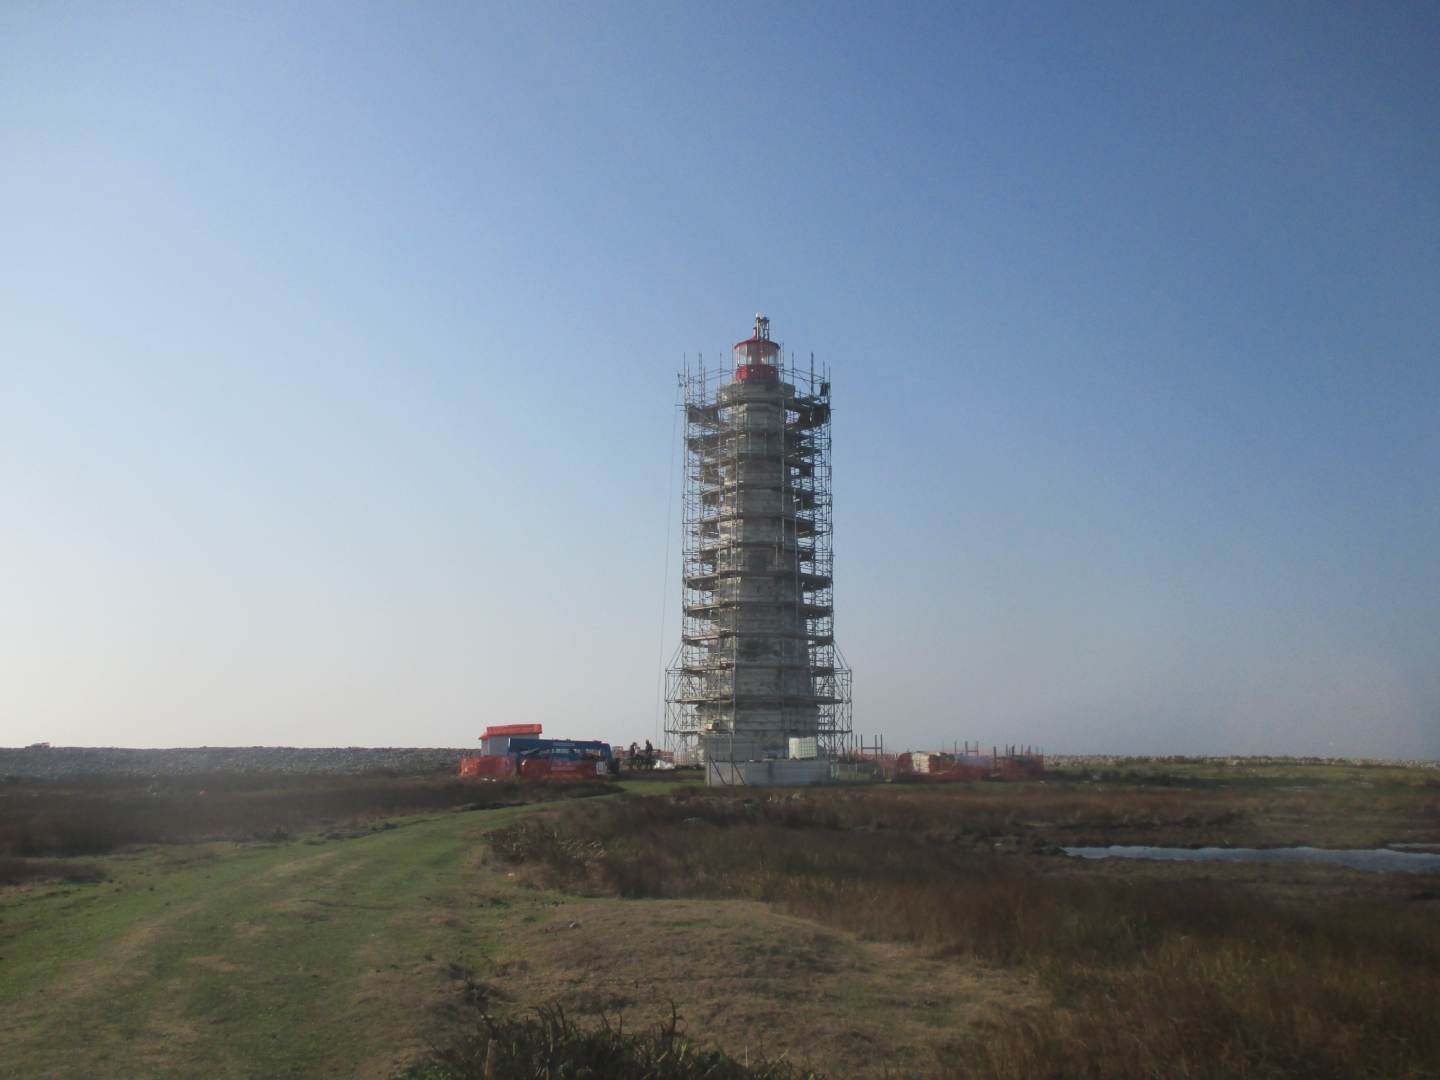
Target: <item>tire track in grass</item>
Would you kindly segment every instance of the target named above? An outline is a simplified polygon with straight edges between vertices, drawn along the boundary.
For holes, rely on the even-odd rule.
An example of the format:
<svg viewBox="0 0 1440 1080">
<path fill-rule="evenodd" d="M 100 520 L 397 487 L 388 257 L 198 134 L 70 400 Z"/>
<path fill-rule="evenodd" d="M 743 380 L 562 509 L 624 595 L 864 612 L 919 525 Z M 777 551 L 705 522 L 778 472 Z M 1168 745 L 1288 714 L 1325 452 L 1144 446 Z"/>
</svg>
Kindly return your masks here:
<svg viewBox="0 0 1440 1080">
<path fill-rule="evenodd" d="M 469 857 L 476 820 L 466 814 L 416 820 L 401 828 L 319 846 L 295 844 L 265 852 L 237 851 L 202 867 L 184 867 L 165 876 L 120 932 L 75 944 L 76 956 L 8 1011 L 2 1027 L 7 1056 L 44 1075 L 92 1075 L 98 1064 L 111 1076 L 320 1076 L 379 1070 L 399 1046 L 416 1045 L 424 1020 L 408 1007 L 444 989 L 444 970 L 453 955 L 485 950 L 497 919 L 434 920 L 430 916 L 462 905 L 470 883 L 483 874 Z M 141 862 L 122 869 L 136 881 L 162 867 Z M 35 918 L 29 933 L 43 934 L 44 918 Z"/>
</svg>

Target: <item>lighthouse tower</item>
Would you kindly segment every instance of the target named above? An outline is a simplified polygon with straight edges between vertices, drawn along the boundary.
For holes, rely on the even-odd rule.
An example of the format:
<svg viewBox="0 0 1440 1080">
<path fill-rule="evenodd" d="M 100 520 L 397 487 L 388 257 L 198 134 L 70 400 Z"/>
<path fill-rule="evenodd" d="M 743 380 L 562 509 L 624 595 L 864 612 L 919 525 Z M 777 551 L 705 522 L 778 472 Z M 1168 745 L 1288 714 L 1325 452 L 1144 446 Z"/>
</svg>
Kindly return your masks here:
<svg viewBox="0 0 1440 1080">
<path fill-rule="evenodd" d="M 803 373 L 785 365 L 766 316 L 757 315 L 752 335 L 733 346 L 733 363 L 723 371 L 689 370 L 685 373 L 686 465 L 682 643 L 668 681 L 667 735 L 678 752 L 696 754 L 706 765 L 710 783 L 801 783 L 829 777 L 830 758 L 850 729 L 849 673 L 834 648 L 830 470 L 830 383 L 828 374 Z"/>
</svg>

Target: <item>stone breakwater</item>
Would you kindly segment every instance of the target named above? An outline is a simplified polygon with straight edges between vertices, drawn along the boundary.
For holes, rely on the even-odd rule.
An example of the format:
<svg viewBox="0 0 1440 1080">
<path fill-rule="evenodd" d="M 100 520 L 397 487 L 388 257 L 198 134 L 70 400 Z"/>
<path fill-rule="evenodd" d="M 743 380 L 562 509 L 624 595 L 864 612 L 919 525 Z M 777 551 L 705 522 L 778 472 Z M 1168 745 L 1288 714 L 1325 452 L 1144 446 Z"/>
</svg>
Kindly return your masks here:
<svg viewBox="0 0 1440 1080">
<path fill-rule="evenodd" d="M 0 748 L 0 778 L 13 777 L 52 779 L 91 775 L 150 776 L 176 776 L 218 773 L 255 773 L 353 775 L 377 772 L 416 774 L 457 768 L 460 756 L 477 750 L 448 748 L 318 748 L 257 746 L 144 749 L 88 747 Z"/>
</svg>

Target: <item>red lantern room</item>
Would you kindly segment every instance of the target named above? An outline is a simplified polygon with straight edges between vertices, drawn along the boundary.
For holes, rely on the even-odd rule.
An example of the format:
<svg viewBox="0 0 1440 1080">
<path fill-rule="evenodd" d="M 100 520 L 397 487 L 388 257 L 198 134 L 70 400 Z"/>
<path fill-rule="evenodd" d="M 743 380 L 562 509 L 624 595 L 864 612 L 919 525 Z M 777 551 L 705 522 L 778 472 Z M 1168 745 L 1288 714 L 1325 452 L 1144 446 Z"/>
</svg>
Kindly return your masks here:
<svg viewBox="0 0 1440 1080">
<path fill-rule="evenodd" d="M 779 376 L 778 367 L 779 346 L 770 340 L 769 318 L 762 314 L 757 314 L 752 338 L 734 344 L 735 376 L 738 381 L 777 381 Z"/>
</svg>

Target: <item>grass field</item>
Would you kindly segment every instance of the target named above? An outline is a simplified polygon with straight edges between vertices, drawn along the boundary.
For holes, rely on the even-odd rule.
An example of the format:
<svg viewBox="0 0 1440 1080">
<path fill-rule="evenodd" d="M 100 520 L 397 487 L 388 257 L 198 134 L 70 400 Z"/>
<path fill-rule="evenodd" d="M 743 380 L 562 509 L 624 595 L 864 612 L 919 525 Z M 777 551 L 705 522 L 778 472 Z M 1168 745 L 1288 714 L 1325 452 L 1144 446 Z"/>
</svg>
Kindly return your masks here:
<svg viewBox="0 0 1440 1080">
<path fill-rule="evenodd" d="M 446 773 L 442 775 L 305 776 L 222 773 L 148 779 L 129 776 L 92 777 L 63 780 L 16 780 L 0 785 L 0 856 L 93 855 L 132 845 L 214 840 L 282 840 L 322 825 L 336 838 L 338 833 L 379 817 L 473 805 L 479 799 L 489 806 L 516 804 L 553 797 L 586 796 L 618 789 L 600 782 L 552 788 L 514 781 L 480 786 Z"/>
<path fill-rule="evenodd" d="M 151 843 L 50 860 L 0 891 L 0 1074 L 60 1076 L 390 1076 L 427 1058 L 433 1046 L 463 1047 L 478 1011 L 519 1019 L 554 1003 L 591 1032 L 604 1015 L 635 1032 L 679 1012 L 685 1032 L 739 1060 L 800 1061 L 835 1077 L 955 1075 L 1440 1076 L 1440 1035 L 1429 1014 L 1440 987 L 1440 879 L 1370 875 L 1330 868 L 1083 863 L 1055 854 L 1057 845 L 1119 842 L 1368 845 L 1440 839 L 1440 790 L 1434 771 L 1275 767 L 1258 773 L 1122 769 L 1029 785 L 706 792 L 683 780 L 627 781 L 619 794 L 572 803 L 496 806 L 493 798 L 402 816 L 355 812 L 343 822 L 293 817 L 282 839 Z M 0 825 L 17 817 L 8 788 Z"/>
<path fill-rule="evenodd" d="M 447 814 L 409 819 L 355 839 L 314 844 L 201 844 L 149 849 L 100 859 L 111 880 L 86 886 L 31 887 L 5 897 L 0 935 L 0 1039 L 8 1075 L 197 1076 L 388 1075 L 407 1052 L 417 1051 L 442 1016 L 429 1008 L 450 1001 L 450 982 L 494 956 L 502 924 L 541 904 L 539 898 L 484 896 L 472 888 L 480 815 Z M 495 811 L 485 824 L 503 821 L 509 811 Z"/>
</svg>

